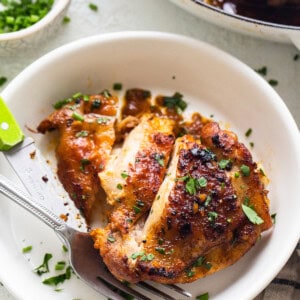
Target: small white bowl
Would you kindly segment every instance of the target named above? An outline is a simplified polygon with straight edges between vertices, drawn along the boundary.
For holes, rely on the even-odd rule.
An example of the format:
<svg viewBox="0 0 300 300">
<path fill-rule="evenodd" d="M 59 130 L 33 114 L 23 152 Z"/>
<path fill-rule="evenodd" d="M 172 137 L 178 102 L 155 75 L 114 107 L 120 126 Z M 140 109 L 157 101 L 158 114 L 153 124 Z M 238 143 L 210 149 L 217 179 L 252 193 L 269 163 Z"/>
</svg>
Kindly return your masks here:
<svg viewBox="0 0 300 300">
<path fill-rule="evenodd" d="M 15 32 L 7 33 L 0 34 L 0 55 L 3 56 L 16 53 L 17 51 L 21 51 L 32 48 L 45 41 L 56 31 L 61 24 L 62 20 L 71 1 L 72 0 L 55 0 L 51 9 L 43 19 L 29 27 Z"/>
<path fill-rule="evenodd" d="M 242 258 L 236 264 L 208 277 L 183 286 L 195 296 L 207 292 L 213 300 L 234 299 L 253 299 L 278 273 L 294 250 L 299 238 L 300 226 L 299 212 L 300 208 L 300 153 L 299 132 L 295 122 L 283 101 L 269 84 L 254 71 L 233 57 L 207 44 L 185 37 L 171 34 L 152 32 L 122 32 L 85 38 L 59 48 L 40 58 L 10 82 L 1 95 L 8 105 L 26 134 L 32 136 L 36 141 L 38 147 L 55 168 L 55 157 L 53 149 L 53 136 L 36 134 L 31 131 L 53 110 L 53 104 L 58 100 L 66 98 L 78 92 L 89 94 L 112 88 L 114 82 L 123 83 L 123 90 L 118 92 L 121 98 L 127 88 L 135 87 L 149 89 L 155 97 L 159 94 L 170 95 L 180 91 L 188 105 L 186 114 L 197 111 L 206 116 L 213 114 L 216 121 L 220 121 L 222 126 L 233 130 L 246 145 L 253 141 L 256 145 L 252 150 L 255 160 L 261 163 L 270 180 L 268 188 L 271 205 L 271 213 L 277 213 L 276 223 L 273 229 L 263 234 L 262 239 Z M 0 251 L 0 280 L 16 297 L 25 300 L 40 298 L 44 300 L 67 300 L 75 298 L 94 300 L 106 299 L 75 278 L 62 285 L 63 292 L 59 293 L 41 283 L 41 278 L 32 272 L 46 252 L 52 253 L 55 260 L 67 260 L 62 255 L 61 244 L 53 231 L 6 199 L 1 196 L 0 201 Z M 0 155 L 0 172 L 17 182 L 17 178 L 13 173 L 4 158 Z M 32 244 L 34 251 L 25 257 L 19 249 Z M 253 131 L 248 139 L 244 133 L 251 127 Z"/>
</svg>

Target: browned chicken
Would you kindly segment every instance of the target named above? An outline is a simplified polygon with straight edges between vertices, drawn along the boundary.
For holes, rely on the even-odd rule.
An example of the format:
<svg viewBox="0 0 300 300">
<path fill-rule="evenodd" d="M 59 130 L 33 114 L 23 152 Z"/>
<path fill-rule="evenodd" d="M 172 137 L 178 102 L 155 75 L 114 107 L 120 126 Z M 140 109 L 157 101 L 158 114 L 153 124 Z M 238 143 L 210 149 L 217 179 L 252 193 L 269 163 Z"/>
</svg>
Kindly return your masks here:
<svg viewBox="0 0 300 300">
<path fill-rule="evenodd" d="M 107 200 L 114 208 L 110 218 L 109 228 L 115 230 L 119 230 L 124 233 L 146 212 L 148 212 L 166 173 L 168 163 L 175 139 L 173 132 L 174 132 L 175 122 L 166 118 L 162 118 L 151 115 L 144 115 L 138 125 L 128 135 L 121 149 L 111 156 L 107 164 L 107 168 L 99 174 L 101 185 L 107 195 Z"/>
<path fill-rule="evenodd" d="M 110 153 L 115 140 L 115 134 L 114 127 L 116 111 L 116 107 L 118 103 L 118 99 L 112 96 L 106 91 L 97 95 L 88 96 L 76 95 L 72 98 L 61 101 L 56 104 L 57 110 L 39 124 L 38 131 L 42 133 L 53 130 L 58 129 L 60 134 L 56 152 L 58 170 L 57 171 L 59 179 L 75 204 L 82 212 L 88 223 L 90 219 L 93 205 L 97 198 L 100 188 L 98 173 L 104 169 L 109 158 Z"/>
<path fill-rule="evenodd" d="M 159 189 L 155 200 L 147 218 L 140 218 L 131 228 L 128 232 L 122 229 L 114 230 L 108 226 L 106 230 L 94 229 L 91 234 L 95 241 L 95 247 L 99 250 L 108 268 L 118 279 L 133 282 L 148 280 L 164 283 L 190 282 L 221 269 L 233 263 L 255 244 L 261 232 L 271 227 L 272 223 L 269 215 L 267 194 L 256 165 L 252 160 L 251 155 L 244 145 L 238 142 L 237 137 L 231 132 L 221 130 L 217 123 L 211 122 L 199 128 L 202 143 L 189 134 L 177 140 L 172 159 L 166 176 Z"/>
</svg>

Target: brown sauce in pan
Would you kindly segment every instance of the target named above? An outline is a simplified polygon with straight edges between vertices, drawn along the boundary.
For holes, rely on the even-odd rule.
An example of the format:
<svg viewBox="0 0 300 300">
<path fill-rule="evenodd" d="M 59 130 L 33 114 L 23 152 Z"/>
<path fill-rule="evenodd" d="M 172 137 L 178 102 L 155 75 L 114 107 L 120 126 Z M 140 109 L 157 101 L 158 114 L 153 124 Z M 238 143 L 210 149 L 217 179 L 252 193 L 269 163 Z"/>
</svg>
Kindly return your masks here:
<svg viewBox="0 0 300 300">
<path fill-rule="evenodd" d="M 287 25 L 296 26 L 300 26 L 300 0 L 206 0 L 202 1 L 212 5 L 221 8 L 226 12 L 243 16 L 263 21 L 280 24 Z"/>
</svg>

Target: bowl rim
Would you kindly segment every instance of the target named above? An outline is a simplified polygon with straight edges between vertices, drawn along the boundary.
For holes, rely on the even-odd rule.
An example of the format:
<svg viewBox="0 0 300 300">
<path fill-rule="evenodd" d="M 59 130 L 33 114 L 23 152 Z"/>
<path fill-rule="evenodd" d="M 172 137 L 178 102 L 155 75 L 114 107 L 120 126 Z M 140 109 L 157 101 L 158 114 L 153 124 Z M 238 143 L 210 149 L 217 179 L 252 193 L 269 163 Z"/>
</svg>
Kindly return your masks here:
<svg viewBox="0 0 300 300">
<path fill-rule="evenodd" d="M 300 24 L 299 26 L 295 26 L 282 24 L 269 22 L 261 20 L 251 18 L 236 14 L 232 14 L 227 12 L 222 9 L 213 6 L 206 3 L 202 2 L 202 0 L 188 0 L 196 5 L 200 5 L 206 9 L 219 13 L 227 17 L 233 18 L 238 20 L 257 25 L 260 25 L 266 27 L 270 27 L 276 29 L 286 29 L 295 31 L 299 31 L 300 29 Z M 179 1 L 177 0 L 171 0 L 174 1 Z"/>
<path fill-rule="evenodd" d="M 19 30 L 14 32 L 4 33 L 0 34 L 0 42 L 8 41 L 25 38 L 31 35 L 32 35 L 45 27 L 46 27 L 52 22 L 53 22 L 56 17 L 70 4 L 71 0 L 54 0 L 53 4 L 50 10 L 41 20 L 34 24 L 24 29 Z"/>
</svg>

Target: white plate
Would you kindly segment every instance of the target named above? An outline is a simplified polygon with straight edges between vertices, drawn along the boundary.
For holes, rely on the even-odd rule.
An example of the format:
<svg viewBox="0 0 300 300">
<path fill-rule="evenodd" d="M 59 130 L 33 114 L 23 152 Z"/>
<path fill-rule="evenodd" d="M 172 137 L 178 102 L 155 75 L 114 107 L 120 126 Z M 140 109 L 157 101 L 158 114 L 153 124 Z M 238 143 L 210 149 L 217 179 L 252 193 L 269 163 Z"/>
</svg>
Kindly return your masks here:
<svg viewBox="0 0 300 300">
<path fill-rule="evenodd" d="M 281 99 L 267 83 L 251 69 L 236 59 L 217 49 L 201 42 L 177 35 L 149 32 L 128 32 L 103 35 L 84 39 L 65 46 L 50 53 L 35 62 L 19 75 L 4 91 L 2 95 L 9 105 L 26 134 L 33 136 L 45 154 L 49 155 L 49 135 L 45 137 L 30 132 L 26 128 L 34 128 L 52 109 L 51 105 L 58 100 L 78 92 L 91 93 L 112 87 L 115 82 L 123 83 L 124 88 L 140 87 L 149 89 L 154 93 L 172 94 L 177 91 L 183 94 L 189 105 L 189 111 L 196 110 L 207 116 L 214 114 L 214 118 L 237 133 L 242 141 L 248 145 L 250 141 L 256 143 L 253 150 L 254 158 L 263 163 L 270 180 L 271 213 L 277 213 L 277 222 L 274 229 L 265 234 L 255 247 L 236 264 L 218 273 L 185 286 L 194 296 L 208 291 L 211 299 L 251 299 L 261 291 L 277 274 L 291 255 L 299 237 L 300 221 L 299 214 L 300 204 L 298 200 L 300 192 L 300 150 L 298 129 L 288 110 Z M 22 299 L 97 299 L 103 299 L 75 278 L 63 284 L 61 292 L 55 292 L 51 287 L 43 285 L 40 278 L 33 273 L 32 269 L 41 263 L 44 252 L 52 252 L 54 257 L 51 268 L 56 261 L 67 258 L 61 249 L 61 244 L 53 232 L 40 222 L 6 199 L 2 197 L 0 204 L 0 279 L 13 294 Z M 4 158 L 0 157 L 0 172 L 11 178 L 15 178 Z M 28 245 L 33 245 L 33 251 L 26 255 L 21 254 L 21 249 Z M 254 130 L 250 138 L 245 138 L 245 133 L 250 127 Z"/>
</svg>

